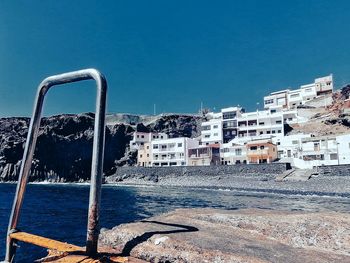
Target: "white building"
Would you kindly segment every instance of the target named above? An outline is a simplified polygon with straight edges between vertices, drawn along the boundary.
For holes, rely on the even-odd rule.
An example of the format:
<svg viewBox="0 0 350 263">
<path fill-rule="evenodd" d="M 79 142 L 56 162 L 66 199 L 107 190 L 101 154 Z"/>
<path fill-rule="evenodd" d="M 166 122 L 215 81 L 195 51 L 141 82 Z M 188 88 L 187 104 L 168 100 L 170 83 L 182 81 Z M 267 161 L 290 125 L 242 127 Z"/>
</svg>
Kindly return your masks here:
<svg viewBox="0 0 350 263">
<path fill-rule="evenodd" d="M 204 122 L 202 122 L 201 129 L 201 140 L 202 144 L 206 145 L 213 144 L 218 144 L 222 143 L 222 120 L 220 119 L 211 119 L 211 120 Z"/>
<path fill-rule="evenodd" d="M 310 138 L 312 134 L 304 134 L 300 133 L 302 134 L 298 134 L 280 137 L 274 137 L 273 136 L 272 141 L 277 147 L 278 158 L 284 160 L 291 158 L 299 158 L 301 154 L 302 146 L 302 139 Z"/>
<path fill-rule="evenodd" d="M 350 164 L 350 134 L 346 134 L 344 135 L 340 135 L 336 137 L 338 147 L 339 163 L 340 164 Z"/>
<path fill-rule="evenodd" d="M 338 143 L 335 136 L 323 136 L 321 137 L 313 137 L 302 139 L 301 152 L 301 158 L 305 163 L 305 167 L 311 168 L 312 167 L 324 165 L 335 165 L 339 164 L 338 151 L 339 151 L 338 147 Z"/>
<path fill-rule="evenodd" d="M 188 165 L 188 149 L 198 147 L 199 141 L 189 138 L 180 137 L 182 138 L 173 138 L 169 139 L 157 140 L 151 142 L 151 166 L 183 166 Z"/>
<path fill-rule="evenodd" d="M 277 106 L 281 106 L 284 108 L 291 109 L 304 104 L 315 99 L 320 96 L 324 96 L 326 94 L 332 93 L 333 89 L 333 78 L 332 73 L 331 75 L 315 79 L 313 83 L 300 86 L 299 89 L 292 90 L 288 89 L 275 92 L 271 93 L 267 96 L 264 97 L 264 108 L 267 109 Z"/>
<path fill-rule="evenodd" d="M 273 92 L 267 96 L 264 97 L 264 108 L 267 109 L 271 108 L 272 107 L 280 106 L 284 108 L 288 108 L 288 102 L 287 104 L 288 98 L 288 94 L 290 90 L 288 89 L 284 90 L 278 91 L 277 92 Z"/>
<path fill-rule="evenodd" d="M 317 94 L 315 84 L 309 84 L 307 85 L 302 85 L 299 89 L 290 91 L 287 95 L 287 100 L 288 108 L 290 109 L 295 108 L 300 105 L 302 105 L 309 101 L 317 98 Z"/>
<path fill-rule="evenodd" d="M 243 144 L 236 144 L 232 142 L 228 142 L 230 143 L 223 144 L 221 145 L 220 150 L 220 154 L 221 164 L 226 165 L 230 165 L 242 163 L 247 163 L 247 149 L 245 145 Z"/>
<path fill-rule="evenodd" d="M 152 133 L 138 132 L 134 132 L 133 137 L 133 138 L 130 142 L 130 150 L 137 150 L 141 149 L 144 145 L 145 143 L 150 142 L 153 140 L 162 139 L 167 139 L 168 137 L 168 135 L 164 133 Z"/>
</svg>

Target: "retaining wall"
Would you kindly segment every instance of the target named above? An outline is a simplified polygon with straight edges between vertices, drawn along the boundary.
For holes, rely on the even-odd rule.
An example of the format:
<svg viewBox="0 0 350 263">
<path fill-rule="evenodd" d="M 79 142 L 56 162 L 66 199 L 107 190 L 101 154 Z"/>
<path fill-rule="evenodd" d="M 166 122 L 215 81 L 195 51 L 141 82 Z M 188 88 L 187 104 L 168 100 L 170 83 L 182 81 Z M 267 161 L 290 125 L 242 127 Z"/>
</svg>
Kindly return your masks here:
<svg viewBox="0 0 350 263">
<path fill-rule="evenodd" d="M 324 166 L 320 166 L 317 168 L 319 172 L 320 175 L 325 176 L 350 176 L 350 164 L 347 164 L 343 165 L 338 165 Z"/>
<path fill-rule="evenodd" d="M 116 173 L 111 177 L 118 178 L 139 177 L 152 177 L 181 176 L 201 176 L 236 175 L 245 176 L 243 175 L 258 176 L 264 175 L 262 176 L 270 175 L 274 176 L 282 173 L 288 169 L 290 169 L 290 165 L 286 163 L 274 163 L 270 164 L 244 164 L 230 165 L 208 166 L 183 166 L 161 167 L 121 167 L 117 168 Z"/>
</svg>

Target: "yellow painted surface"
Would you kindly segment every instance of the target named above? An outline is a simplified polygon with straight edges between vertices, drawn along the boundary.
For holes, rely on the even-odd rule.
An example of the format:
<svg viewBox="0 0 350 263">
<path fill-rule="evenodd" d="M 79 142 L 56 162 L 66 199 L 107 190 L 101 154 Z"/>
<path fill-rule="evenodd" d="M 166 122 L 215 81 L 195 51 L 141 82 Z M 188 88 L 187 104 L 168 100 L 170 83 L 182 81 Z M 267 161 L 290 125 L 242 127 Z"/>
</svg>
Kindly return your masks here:
<svg viewBox="0 0 350 263">
<path fill-rule="evenodd" d="M 45 248 L 59 251 L 64 252 L 71 252 L 84 251 L 84 248 L 70 244 L 43 237 L 37 235 L 31 234 L 24 232 L 18 232 L 10 234 L 10 238 L 20 241 L 28 243 Z"/>
<path fill-rule="evenodd" d="M 93 259 L 85 255 L 85 248 L 59 241 L 24 232 L 18 232 L 10 234 L 11 238 L 18 241 L 24 242 L 48 249 L 49 251 L 48 256 L 38 261 L 39 262 L 69 263 L 101 263 L 105 262 L 116 263 L 144 263 L 145 261 L 130 257 L 125 257 L 113 255 L 109 255 L 107 256 L 102 253 L 100 256 L 95 259 Z"/>
</svg>

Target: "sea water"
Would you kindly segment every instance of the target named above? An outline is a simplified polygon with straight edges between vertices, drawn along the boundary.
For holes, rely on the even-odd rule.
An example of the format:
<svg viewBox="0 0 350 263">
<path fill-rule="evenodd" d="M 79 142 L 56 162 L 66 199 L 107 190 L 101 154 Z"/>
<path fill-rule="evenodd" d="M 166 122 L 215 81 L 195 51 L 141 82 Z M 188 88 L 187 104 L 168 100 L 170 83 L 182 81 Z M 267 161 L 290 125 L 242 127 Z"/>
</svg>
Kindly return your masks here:
<svg viewBox="0 0 350 263">
<path fill-rule="evenodd" d="M 193 188 L 153 186 L 147 187 L 122 186 L 104 185 L 102 189 L 102 199 L 100 221 L 102 227 L 111 228 L 119 224 L 132 222 L 173 210 L 177 208 L 196 208 L 207 207 L 223 209 L 233 209 L 250 208 L 273 209 L 291 211 L 295 210 L 306 211 L 331 211 L 350 212 L 350 197 L 308 195 L 292 195 L 250 191 L 199 189 Z M 29 184 L 25 195 L 23 207 L 18 228 L 23 231 L 83 246 L 86 238 L 87 212 L 89 193 L 89 184 Z M 0 261 L 4 258 L 5 248 L 6 231 L 16 186 L 15 184 L 0 184 Z M 31 262 L 46 255 L 46 250 L 22 243 L 17 250 L 16 262 Z"/>
</svg>

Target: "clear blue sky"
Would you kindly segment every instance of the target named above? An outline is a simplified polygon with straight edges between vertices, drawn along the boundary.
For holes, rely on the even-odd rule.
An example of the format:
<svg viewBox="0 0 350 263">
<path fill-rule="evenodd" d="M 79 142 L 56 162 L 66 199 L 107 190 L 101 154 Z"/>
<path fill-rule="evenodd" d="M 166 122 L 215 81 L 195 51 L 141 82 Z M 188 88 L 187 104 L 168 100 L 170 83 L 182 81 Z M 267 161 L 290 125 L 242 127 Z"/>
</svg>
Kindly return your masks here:
<svg viewBox="0 0 350 263">
<path fill-rule="evenodd" d="M 106 75 L 109 84 L 108 103 L 108 112 L 122 112 L 152 114 L 154 102 L 158 112 L 197 112 L 202 100 L 205 107 L 218 108 L 239 104 L 250 110 L 255 109 L 257 101 L 261 106 L 264 93 L 308 83 L 316 78 L 333 72 L 337 88 L 350 81 L 350 1 L 209 1 L 50 1 L 18 1 L 2 0 L 0 4 L 0 116 L 30 116 L 37 84 L 46 76 L 89 67 L 96 67 Z M 95 90 L 92 81 L 50 90 L 44 114 L 71 113 L 93 111 Z"/>
</svg>

